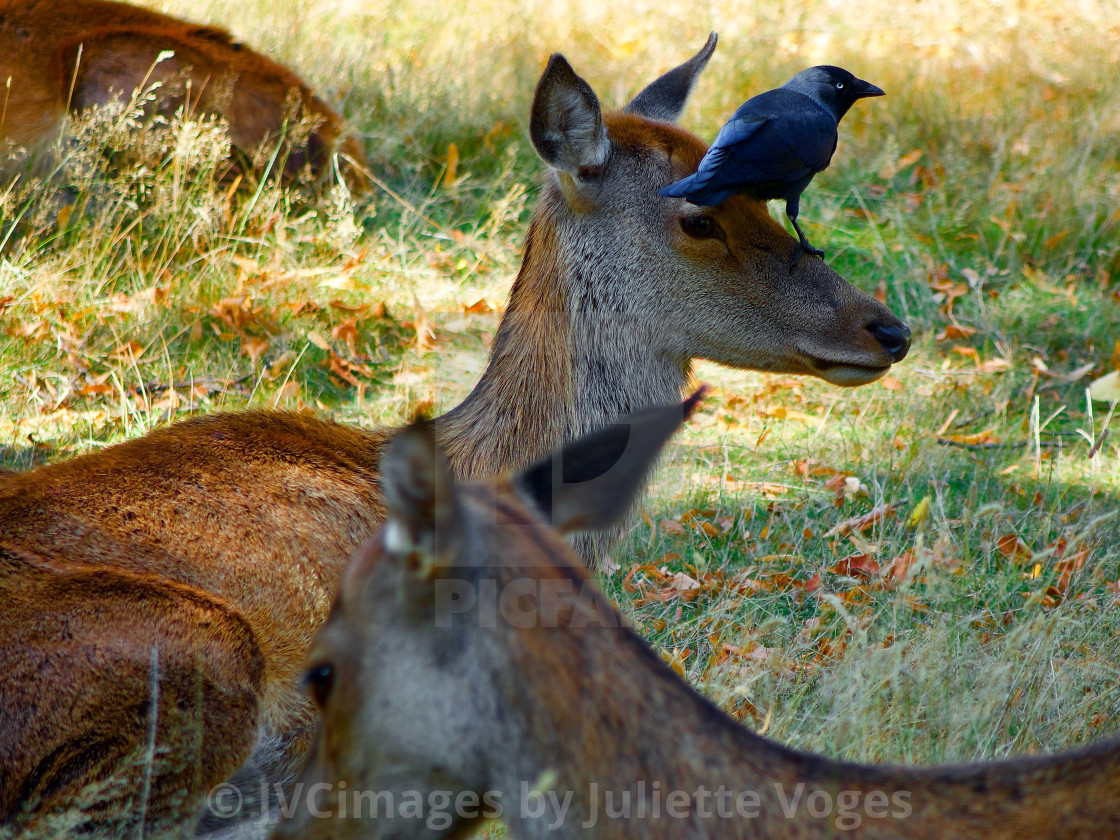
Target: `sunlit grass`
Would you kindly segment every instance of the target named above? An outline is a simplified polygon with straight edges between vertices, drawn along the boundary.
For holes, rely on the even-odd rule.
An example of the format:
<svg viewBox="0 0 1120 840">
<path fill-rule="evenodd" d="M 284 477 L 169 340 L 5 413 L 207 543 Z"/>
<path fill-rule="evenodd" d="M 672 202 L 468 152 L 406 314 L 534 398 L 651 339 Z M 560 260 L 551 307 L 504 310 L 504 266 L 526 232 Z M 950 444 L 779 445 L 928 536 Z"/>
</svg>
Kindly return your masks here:
<svg viewBox="0 0 1120 840">
<path fill-rule="evenodd" d="M 743 100 L 813 63 L 837 63 L 886 89 L 888 97 L 858 104 L 844 121 L 836 161 L 805 193 L 801 220 L 832 266 L 906 316 L 915 332 L 914 351 L 886 382 L 855 390 L 700 366 L 697 376 L 720 387 L 668 457 L 631 537 L 617 549 L 607 588 L 652 643 L 727 710 L 785 742 L 849 758 L 902 761 L 958 760 L 1061 747 L 1117 731 L 1118 447 L 1112 437 L 1091 457 L 1109 406 L 1086 404 L 1084 386 L 1120 362 L 1120 25 L 1109 2 L 928 3 L 644 4 L 226 2 L 160 3 L 159 9 L 228 27 L 247 43 L 290 64 L 348 116 L 380 182 L 364 197 L 336 191 L 317 199 L 268 183 L 234 192 L 216 176 L 207 125 L 172 126 L 197 157 L 184 181 L 183 155 L 156 143 L 129 152 L 148 165 L 115 170 L 90 157 L 66 185 L 15 189 L 3 205 L 4 223 L 21 216 L 0 262 L 0 466 L 17 468 L 105 445 L 196 412 L 250 406 L 313 410 L 361 424 L 402 422 L 417 403 L 448 409 L 474 384 L 519 259 L 519 246 L 541 169 L 526 136 L 530 95 L 549 52 L 563 51 L 609 106 L 618 106 L 657 74 L 692 54 L 714 28 L 722 40 L 682 122 L 707 139 Z M 764 582 L 751 594 L 722 585 L 668 598 L 660 568 L 701 581 L 706 572 Z M 811 462 L 855 477 L 866 493 L 837 503 L 826 473 L 798 474 L 794 465 Z M 859 536 L 825 536 L 837 523 L 888 503 L 898 510 Z M 870 556 L 881 570 L 864 579 L 829 571 L 852 555 Z M 1064 538 L 1067 558 L 1084 547 L 1083 565 L 1063 585 L 1054 547 Z M 713 537 L 681 517 L 688 510 L 712 511 Z M 909 550 L 919 562 L 897 582 L 886 569 Z M 446 173 L 451 143 L 459 155 L 454 181 Z"/>
</svg>

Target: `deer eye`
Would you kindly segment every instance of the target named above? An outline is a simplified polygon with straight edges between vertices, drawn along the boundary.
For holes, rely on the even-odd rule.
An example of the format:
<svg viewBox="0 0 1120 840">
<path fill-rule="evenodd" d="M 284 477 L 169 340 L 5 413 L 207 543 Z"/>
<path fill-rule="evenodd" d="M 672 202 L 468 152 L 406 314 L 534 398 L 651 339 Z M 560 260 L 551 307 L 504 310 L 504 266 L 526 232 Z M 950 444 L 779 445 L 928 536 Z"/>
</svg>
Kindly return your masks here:
<svg viewBox="0 0 1120 840">
<path fill-rule="evenodd" d="M 680 219 L 680 225 L 683 232 L 691 238 L 700 239 L 710 238 L 716 235 L 717 227 L 713 219 L 707 215 L 694 215 L 690 216 L 685 216 Z"/>
<path fill-rule="evenodd" d="M 328 663 L 323 663 L 311 667 L 305 674 L 302 681 L 303 688 L 310 694 L 314 702 L 321 708 L 325 708 L 328 699 L 334 682 L 334 667 Z"/>
</svg>

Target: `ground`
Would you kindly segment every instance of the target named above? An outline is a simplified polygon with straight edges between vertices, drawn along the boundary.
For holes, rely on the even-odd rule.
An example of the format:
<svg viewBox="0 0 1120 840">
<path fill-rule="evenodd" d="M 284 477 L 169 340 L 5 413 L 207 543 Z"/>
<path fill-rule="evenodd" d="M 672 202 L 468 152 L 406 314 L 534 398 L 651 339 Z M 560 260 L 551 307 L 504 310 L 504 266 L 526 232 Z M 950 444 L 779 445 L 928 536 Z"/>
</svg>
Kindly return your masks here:
<svg viewBox="0 0 1120 840">
<path fill-rule="evenodd" d="M 1116 649 L 1120 629 L 1119 444 L 1109 403 L 1089 400 L 1086 385 L 1120 365 L 1120 28 L 1107 1 L 862 3 L 858 12 L 826 0 L 781 4 L 593 4 L 366 2 L 175 0 L 157 8 L 230 28 L 240 39 L 292 66 L 344 114 L 368 151 L 377 180 L 368 198 L 352 199 L 339 189 L 316 198 L 269 183 L 237 191 L 210 178 L 222 154 L 220 127 L 194 123 L 144 132 L 145 141 L 116 140 L 121 114 L 80 123 L 69 192 L 23 183 L 0 195 L 0 467 L 21 469 L 106 445 L 198 412 L 250 406 L 307 409 L 359 424 L 401 423 L 417 406 L 437 411 L 453 406 L 477 379 L 515 271 L 541 168 L 527 137 L 528 101 L 549 52 L 562 51 L 609 105 L 619 106 L 645 83 L 697 50 L 713 28 L 722 40 L 682 122 L 707 139 L 743 100 L 814 63 L 837 63 L 887 90 L 887 97 L 858 103 L 844 121 L 835 161 L 804 194 L 800 222 L 837 271 L 887 302 L 915 331 L 912 354 L 879 383 L 846 391 L 816 381 L 697 367 L 715 393 L 670 450 L 637 523 L 602 577 L 609 595 L 682 675 L 747 724 L 785 743 L 849 759 L 901 762 L 957 761 L 1059 749 L 1120 731 Z M 117 149 L 110 167 L 97 143 Z"/>
</svg>

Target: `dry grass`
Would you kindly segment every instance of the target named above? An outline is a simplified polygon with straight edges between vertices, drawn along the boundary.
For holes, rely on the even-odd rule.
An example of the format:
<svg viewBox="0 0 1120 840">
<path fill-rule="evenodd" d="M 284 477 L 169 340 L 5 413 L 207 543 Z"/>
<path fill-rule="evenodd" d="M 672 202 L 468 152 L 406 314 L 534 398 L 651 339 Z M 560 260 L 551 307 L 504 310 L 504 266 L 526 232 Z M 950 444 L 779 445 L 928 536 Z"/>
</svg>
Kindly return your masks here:
<svg viewBox="0 0 1120 840">
<path fill-rule="evenodd" d="M 500 307 L 519 263 L 518 249 L 540 169 L 525 131 L 531 90 L 549 52 L 562 50 L 609 104 L 617 105 L 718 30 L 722 42 L 683 122 L 708 138 L 742 100 L 812 63 L 839 63 L 888 90 L 889 97 L 860 105 L 846 118 L 836 162 L 804 196 L 802 220 L 833 266 L 867 290 L 878 289 L 916 331 L 915 350 L 888 382 L 853 391 L 701 365 L 699 376 L 720 388 L 675 449 L 631 538 L 615 555 L 622 569 L 605 579 L 611 594 L 687 676 L 732 712 L 785 742 L 850 758 L 926 762 L 1058 748 L 1117 731 L 1118 453 L 1114 437 L 1089 456 L 1109 408 L 1085 402 L 1084 384 L 1120 363 L 1120 31 L 1110 2 L 863 3 L 645 4 L 229 2 L 162 3 L 161 10 L 227 26 L 248 43 L 290 64 L 349 117 L 383 185 L 356 203 L 339 190 L 316 202 L 271 184 L 233 195 L 214 179 L 212 127 L 188 123 L 113 145 L 138 165 L 111 169 L 100 155 L 79 153 L 64 197 L 52 186 L 15 189 L 1 204 L 4 220 L 24 221 L 0 263 L 0 466 L 21 467 L 111 443 L 195 412 L 254 405 L 314 408 L 357 423 L 400 422 L 417 402 L 445 409 L 465 395 L 481 370 Z M 858 537 L 824 536 L 838 522 L 889 502 L 900 509 Z M 829 469 L 851 474 L 867 493 L 835 504 Z M 696 593 L 668 593 L 662 568 L 705 582 Z M 873 559 L 879 572 L 843 575 L 836 564 L 854 554 Z M 907 551 L 918 564 L 896 581 L 888 566 Z M 1060 542 L 1082 567 L 1062 580 Z M 712 525 L 713 536 L 682 515 L 690 509 Z M 452 180 L 446 171 L 452 142 L 460 156 Z M 86 126 L 88 140 L 107 135 L 101 124 Z M 752 580 L 750 596 L 725 581 Z"/>
</svg>

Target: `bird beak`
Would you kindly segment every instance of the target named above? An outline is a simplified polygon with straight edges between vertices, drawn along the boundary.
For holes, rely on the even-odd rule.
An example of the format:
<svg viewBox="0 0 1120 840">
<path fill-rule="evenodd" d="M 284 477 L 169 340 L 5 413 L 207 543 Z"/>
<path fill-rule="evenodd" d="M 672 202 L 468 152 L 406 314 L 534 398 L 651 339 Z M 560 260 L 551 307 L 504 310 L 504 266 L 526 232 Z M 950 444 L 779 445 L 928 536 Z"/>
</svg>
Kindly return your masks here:
<svg viewBox="0 0 1120 840">
<path fill-rule="evenodd" d="M 880 88 L 863 80 L 857 79 L 853 87 L 858 98 L 873 97 L 885 95 L 885 92 Z"/>
</svg>

